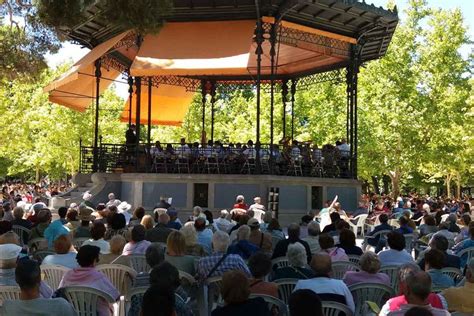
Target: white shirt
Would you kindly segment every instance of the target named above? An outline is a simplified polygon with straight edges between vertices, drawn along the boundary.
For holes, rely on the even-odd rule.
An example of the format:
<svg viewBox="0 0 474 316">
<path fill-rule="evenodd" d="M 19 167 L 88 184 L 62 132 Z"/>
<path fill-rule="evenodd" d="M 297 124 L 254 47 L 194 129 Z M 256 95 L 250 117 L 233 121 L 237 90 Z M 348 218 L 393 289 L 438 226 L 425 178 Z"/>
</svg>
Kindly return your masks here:
<svg viewBox="0 0 474 316">
<path fill-rule="evenodd" d="M 84 242 L 83 245 L 89 245 L 96 246 L 100 248 L 100 253 L 103 254 L 109 254 L 110 252 L 110 247 L 109 242 L 106 241 L 102 238 L 98 240 L 90 239 Z"/>
<path fill-rule="evenodd" d="M 387 249 L 389 250 L 384 250 L 378 253 L 379 259 L 382 266 L 391 265 L 401 265 L 407 263 L 413 263 L 414 261 L 413 257 L 405 250 L 400 251 L 392 249 Z"/>
<path fill-rule="evenodd" d="M 355 312 L 355 306 L 354 302 L 353 297 L 346 284 L 341 280 L 334 279 L 325 277 L 319 277 L 305 280 L 299 280 L 294 288 L 293 292 L 300 289 L 307 289 L 311 290 L 317 294 L 335 294 L 340 295 L 345 297 L 346 304 L 352 312 Z"/>
</svg>

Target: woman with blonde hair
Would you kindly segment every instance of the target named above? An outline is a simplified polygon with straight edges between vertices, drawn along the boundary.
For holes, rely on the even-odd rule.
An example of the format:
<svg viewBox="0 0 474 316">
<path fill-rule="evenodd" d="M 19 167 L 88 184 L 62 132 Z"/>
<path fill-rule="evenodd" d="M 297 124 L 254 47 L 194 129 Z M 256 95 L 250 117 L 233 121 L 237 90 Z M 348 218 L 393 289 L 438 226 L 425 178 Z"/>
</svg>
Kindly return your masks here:
<svg viewBox="0 0 474 316">
<path fill-rule="evenodd" d="M 186 255 L 195 256 L 199 257 L 206 256 L 206 253 L 204 249 L 201 245 L 197 243 L 197 232 L 193 224 L 193 222 L 188 222 L 182 227 L 180 231 L 183 235 L 185 239 L 186 248 L 185 253 Z"/>
<path fill-rule="evenodd" d="M 361 271 L 347 271 L 343 279 L 344 283 L 348 286 L 358 283 L 378 283 L 390 286 L 390 280 L 388 275 L 384 273 L 379 272 L 381 265 L 380 261 L 377 255 L 373 252 L 368 251 L 361 255 L 359 263 L 360 263 Z"/>
<path fill-rule="evenodd" d="M 141 220 L 140 224 L 144 226 L 146 230 L 148 230 L 152 229 L 155 225 L 155 223 L 153 217 L 150 215 L 144 215 Z"/>
<path fill-rule="evenodd" d="M 126 255 L 122 255 L 123 250 L 127 242 L 126 242 L 125 238 L 121 235 L 116 235 L 111 238 L 109 242 L 110 246 L 110 253 L 106 254 L 100 254 L 99 260 L 99 264 L 120 264 L 128 266 L 132 267 L 131 266 L 130 258 Z"/>
<path fill-rule="evenodd" d="M 166 249 L 165 260 L 175 266 L 178 270 L 186 272 L 192 275 L 196 274 L 195 273 L 195 265 L 196 257 L 188 255 L 186 255 L 186 240 L 182 232 L 173 230 L 168 236 L 167 241 L 167 247 Z"/>
</svg>

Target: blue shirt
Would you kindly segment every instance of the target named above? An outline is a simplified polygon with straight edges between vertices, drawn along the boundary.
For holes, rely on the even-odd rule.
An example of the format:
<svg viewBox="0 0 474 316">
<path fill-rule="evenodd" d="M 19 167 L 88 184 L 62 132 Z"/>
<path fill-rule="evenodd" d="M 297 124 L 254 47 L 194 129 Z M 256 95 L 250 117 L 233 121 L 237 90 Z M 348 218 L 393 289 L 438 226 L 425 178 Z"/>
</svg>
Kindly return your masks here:
<svg viewBox="0 0 474 316">
<path fill-rule="evenodd" d="M 450 277 L 442 273 L 443 272 L 439 269 L 431 269 L 427 271 L 427 272 L 430 276 L 432 280 L 432 286 L 435 287 L 441 287 L 446 288 L 454 286 L 454 280 Z"/>
<path fill-rule="evenodd" d="M 411 234 L 413 233 L 413 229 L 407 225 L 399 226 L 401 227 L 396 230 L 396 231 L 401 233 L 402 234 Z"/>
<path fill-rule="evenodd" d="M 203 247 L 207 254 L 213 253 L 212 252 L 212 238 L 213 234 L 211 230 L 206 228 L 202 231 L 198 231 L 197 234 L 197 243 L 199 244 Z"/>
<path fill-rule="evenodd" d="M 413 257 L 405 250 L 404 249 L 400 251 L 393 249 L 387 249 L 389 250 L 384 250 L 378 253 L 379 259 L 382 266 L 391 265 L 401 265 L 407 263 L 413 263 L 414 261 Z"/>
<path fill-rule="evenodd" d="M 469 239 L 462 242 L 455 247 L 455 253 L 457 254 L 462 250 L 466 249 L 467 248 L 474 247 L 474 241 L 473 239 Z M 467 254 L 464 254 L 461 258 L 461 267 L 465 267 L 467 263 Z"/>
<path fill-rule="evenodd" d="M 255 245 L 247 240 L 241 240 L 236 243 L 232 244 L 228 249 L 228 253 L 231 254 L 235 254 L 239 255 L 245 260 L 246 260 L 252 256 L 252 255 L 260 250 L 260 248 Z"/>
<path fill-rule="evenodd" d="M 69 252 L 65 254 L 60 254 L 50 255 L 46 256 L 42 262 L 42 264 L 48 264 L 64 266 L 65 267 L 71 269 L 77 268 L 79 266 L 77 262 L 76 257 L 77 253 L 73 252 Z"/>
<path fill-rule="evenodd" d="M 247 266 L 243 260 L 239 255 L 229 254 L 220 264 L 215 270 L 210 277 L 219 276 L 223 275 L 226 272 L 232 270 L 239 270 L 245 273 L 249 277 L 251 277 L 251 274 Z M 200 280 L 205 280 L 208 276 L 209 273 L 213 268 L 221 259 L 225 253 L 220 252 L 216 252 L 211 255 L 200 259 L 197 264 L 197 273 Z"/>
</svg>

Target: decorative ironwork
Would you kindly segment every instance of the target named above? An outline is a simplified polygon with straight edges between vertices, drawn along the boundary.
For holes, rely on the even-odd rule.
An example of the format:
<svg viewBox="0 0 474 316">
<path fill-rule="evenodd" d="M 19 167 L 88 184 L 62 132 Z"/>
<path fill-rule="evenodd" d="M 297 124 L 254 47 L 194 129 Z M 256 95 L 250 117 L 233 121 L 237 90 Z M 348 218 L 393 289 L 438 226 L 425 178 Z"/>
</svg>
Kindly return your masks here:
<svg viewBox="0 0 474 316">
<path fill-rule="evenodd" d="M 128 77 L 128 68 L 116 59 L 110 55 L 106 55 L 101 58 L 102 62 L 102 66 L 108 71 L 112 68 L 118 71 L 122 74 L 122 78 Z"/>
<path fill-rule="evenodd" d="M 151 77 L 143 77 L 146 81 L 150 78 L 154 87 L 158 87 L 163 84 L 166 85 L 180 86 L 185 87 L 188 92 L 201 92 L 201 80 L 187 77 L 177 76 L 153 76 Z"/>
<path fill-rule="evenodd" d="M 137 38 L 138 34 L 134 31 L 130 31 L 126 36 L 119 41 L 113 46 L 112 51 L 115 50 L 125 47 L 125 49 L 127 49 L 133 46 L 137 47 L 138 48 L 137 42 L 138 40 Z"/>
<path fill-rule="evenodd" d="M 346 71 L 345 69 L 338 69 L 336 70 L 314 74 L 309 76 L 298 78 L 298 90 L 302 90 L 307 89 L 311 86 L 321 83 L 326 82 L 331 82 L 335 84 L 343 83 L 345 81 Z"/>
</svg>

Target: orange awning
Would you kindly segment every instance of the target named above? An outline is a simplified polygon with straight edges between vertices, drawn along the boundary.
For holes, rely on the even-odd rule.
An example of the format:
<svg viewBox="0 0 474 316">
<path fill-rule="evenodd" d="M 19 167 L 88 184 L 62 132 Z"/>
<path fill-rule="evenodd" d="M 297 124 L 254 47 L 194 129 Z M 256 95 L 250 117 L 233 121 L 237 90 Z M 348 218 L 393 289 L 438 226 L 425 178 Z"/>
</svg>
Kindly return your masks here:
<svg viewBox="0 0 474 316">
<path fill-rule="evenodd" d="M 131 75 L 138 76 L 179 75 L 183 76 L 190 75 L 210 75 L 247 74 L 247 68 L 255 25 L 255 21 L 239 21 L 197 22 L 166 23 L 157 35 L 146 35 L 138 53 L 131 67 Z"/>
<path fill-rule="evenodd" d="M 129 33 L 125 32 L 99 45 L 93 49 L 81 59 L 77 62 L 64 74 L 44 88 L 44 92 L 49 92 L 49 101 L 66 106 L 79 111 L 84 111 L 91 103 L 95 96 L 96 89 L 95 66 L 95 61 L 106 54 L 121 40 Z M 101 67 L 100 93 L 106 90 L 110 85 L 120 74 L 120 72 L 111 68 Z"/>
<path fill-rule="evenodd" d="M 161 85 L 157 88 L 152 86 L 152 100 L 151 123 L 153 125 L 161 125 L 180 126 L 182 123 L 194 96 L 194 92 L 188 92 L 184 87 L 167 85 Z M 148 87 L 142 84 L 142 88 L 140 102 L 140 124 L 148 124 Z M 129 99 L 124 103 L 124 110 L 122 111 L 121 120 L 128 123 L 130 110 Z M 132 99 L 132 122 L 136 123 L 136 95 L 134 95 Z"/>
</svg>

